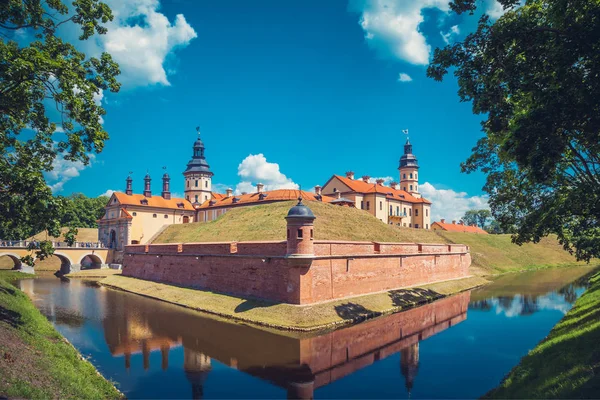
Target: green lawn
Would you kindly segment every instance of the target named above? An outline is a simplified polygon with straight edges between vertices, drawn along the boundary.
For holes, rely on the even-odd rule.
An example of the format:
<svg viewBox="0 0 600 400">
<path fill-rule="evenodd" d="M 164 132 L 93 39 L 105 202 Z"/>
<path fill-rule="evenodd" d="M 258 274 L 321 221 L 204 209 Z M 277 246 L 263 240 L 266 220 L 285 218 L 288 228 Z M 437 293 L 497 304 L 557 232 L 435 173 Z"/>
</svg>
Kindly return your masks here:
<svg viewBox="0 0 600 400">
<path fill-rule="evenodd" d="M 511 371 L 500 386 L 487 394 L 487 398 L 600 398 L 600 272 L 590 279 L 591 286 L 543 341 L 521 360 L 520 364 Z"/>
<path fill-rule="evenodd" d="M 0 271 L 0 397 L 15 398 L 45 398 L 98 399 L 121 398 L 122 396 L 111 383 L 98 374 L 94 367 L 80 356 L 77 350 L 64 339 L 35 307 L 27 296 L 10 283 L 11 280 L 32 276 L 15 272 Z"/>
</svg>

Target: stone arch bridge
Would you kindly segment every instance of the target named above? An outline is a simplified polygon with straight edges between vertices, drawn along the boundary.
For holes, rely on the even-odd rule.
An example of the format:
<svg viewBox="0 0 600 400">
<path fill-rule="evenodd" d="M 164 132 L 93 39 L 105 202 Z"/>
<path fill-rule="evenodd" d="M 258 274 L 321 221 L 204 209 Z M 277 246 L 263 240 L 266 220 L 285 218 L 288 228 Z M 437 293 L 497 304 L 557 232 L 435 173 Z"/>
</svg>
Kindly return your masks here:
<svg viewBox="0 0 600 400">
<path fill-rule="evenodd" d="M 113 250 L 104 247 L 98 243 L 92 243 L 76 242 L 72 247 L 63 242 L 54 242 L 55 251 L 53 256 L 58 258 L 61 263 L 60 271 L 65 274 L 83 269 L 99 268 L 108 267 L 107 263 L 112 260 L 112 254 Z M 21 258 L 27 255 L 32 255 L 35 259 L 35 251 L 29 250 L 28 247 L 29 242 L 21 241 L 0 241 L 0 257 L 7 256 L 13 261 L 14 269 L 25 269 L 26 265 L 21 262 Z"/>
</svg>

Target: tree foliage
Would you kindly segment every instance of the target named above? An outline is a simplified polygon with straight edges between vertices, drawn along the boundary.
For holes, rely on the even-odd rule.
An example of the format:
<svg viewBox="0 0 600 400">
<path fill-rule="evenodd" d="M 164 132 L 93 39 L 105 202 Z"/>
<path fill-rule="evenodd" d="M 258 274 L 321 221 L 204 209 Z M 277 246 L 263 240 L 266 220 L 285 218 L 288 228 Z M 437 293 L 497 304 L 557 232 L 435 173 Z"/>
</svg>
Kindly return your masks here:
<svg viewBox="0 0 600 400">
<path fill-rule="evenodd" d="M 112 19 L 112 13 L 107 5 L 97 0 L 74 0 L 69 7 L 59 0 L 5 0 L 0 3 L 0 238 L 5 239 L 21 239 L 32 233 L 47 230 L 52 235 L 58 235 L 64 200 L 54 197 L 42 174 L 52 170 L 54 160 L 59 156 L 67 160 L 89 163 L 89 153 L 101 151 L 108 136 L 101 123 L 105 110 L 93 100 L 105 89 L 116 93 L 121 87 L 115 78 L 119 73 L 119 67 L 106 52 L 98 58 L 88 57 L 57 35 L 62 24 L 77 24 L 80 29 L 79 40 L 86 40 L 95 33 L 102 34 L 107 30 L 101 25 Z M 36 248 L 44 255 L 49 252 L 45 243 Z"/>
<path fill-rule="evenodd" d="M 70 196 L 61 198 L 63 202 L 60 218 L 60 226 L 64 227 L 85 228 L 96 228 L 98 220 L 104 215 L 105 207 L 109 200 L 107 196 L 102 196 L 94 198 L 89 198 L 80 193 L 75 193 Z"/>
<path fill-rule="evenodd" d="M 479 140 L 470 157 L 462 166 L 464 173 L 480 170 L 488 176 L 484 189 L 489 194 L 492 213 L 503 229 L 516 229 L 513 239 L 518 245 L 531 240 L 536 242 L 550 233 L 556 233 L 565 248 L 584 261 L 600 255 L 600 2 L 596 0 L 584 1 L 562 0 L 529 0 L 521 7 L 518 0 L 499 0 L 507 12 L 494 23 L 486 14 L 480 18 L 477 30 L 460 42 L 435 51 L 433 60 L 428 69 L 428 76 L 441 81 L 451 68 L 458 79 L 460 100 L 473 102 L 473 112 L 486 116 L 482 126 L 486 136 Z M 455 0 L 451 6 L 457 13 L 472 12 L 477 8 L 476 0 Z"/>
<path fill-rule="evenodd" d="M 466 211 L 462 219 L 466 223 L 470 225 L 474 224 L 484 229 L 488 223 L 492 216 L 490 210 L 486 209 L 482 209 L 478 210 L 470 210 Z"/>
</svg>

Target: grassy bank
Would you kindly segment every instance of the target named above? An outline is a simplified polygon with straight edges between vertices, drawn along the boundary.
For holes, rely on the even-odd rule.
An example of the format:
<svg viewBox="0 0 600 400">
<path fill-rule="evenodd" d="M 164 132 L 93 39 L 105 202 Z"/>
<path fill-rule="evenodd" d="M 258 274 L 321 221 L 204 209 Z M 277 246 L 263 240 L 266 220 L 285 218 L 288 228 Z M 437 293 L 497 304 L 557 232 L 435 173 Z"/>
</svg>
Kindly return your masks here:
<svg viewBox="0 0 600 400">
<path fill-rule="evenodd" d="M 487 394 L 487 398 L 599 398 L 600 392 L 600 272 L 590 279 L 591 286 L 576 302 L 574 306 L 552 330 L 548 336 L 526 356 L 521 361 L 519 365 L 512 370 L 499 387 Z"/>
<path fill-rule="evenodd" d="M 559 245 L 555 237 L 544 238 L 540 243 L 518 246 L 512 243 L 510 235 L 484 235 L 405 228 L 385 224 L 365 211 L 357 209 L 337 206 L 318 202 L 308 202 L 316 217 L 315 226 L 315 239 L 320 240 L 343 240 L 432 243 L 459 243 L 469 245 L 473 260 L 471 272 L 481 276 L 539 268 L 572 265 L 578 264 L 575 259 Z M 155 243 L 176 243 L 217 241 L 285 240 L 286 227 L 285 216 L 294 202 L 281 202 L 258 206 L 233 209 L 214 221 L 203 223 L 183 224 L 170 226 L 155 239 Z"/>
<path fill-rule="evenodd" d="M 101 376 L 90 363 L 83 359 L 76 349 L 65 340 L 36 308 L 26 295 L 12 285 L 11 280 L 22 278 L 30 278 L 32 276 L 15 272 L 0 271 L 0 397 L 17 398 L 72 398 L 99 399 L 123 397 L 112 384 Z"/>
<path fill-rule="evenodd" d="M 248 299 L 212 292 L 185 288 L 115 275 L 100 281 L 103 285 L 186 307 L 192 309 L 209 313 L 223 317 L 274 328 L 301 331 L 319 330 L 349 324 L 366 319 L 403 310 L 488 283 L 484 278 L 476 277 L 427 285 L 417 288 L 396 290 L 307 306 L 301 306 Z"/>
</svg>

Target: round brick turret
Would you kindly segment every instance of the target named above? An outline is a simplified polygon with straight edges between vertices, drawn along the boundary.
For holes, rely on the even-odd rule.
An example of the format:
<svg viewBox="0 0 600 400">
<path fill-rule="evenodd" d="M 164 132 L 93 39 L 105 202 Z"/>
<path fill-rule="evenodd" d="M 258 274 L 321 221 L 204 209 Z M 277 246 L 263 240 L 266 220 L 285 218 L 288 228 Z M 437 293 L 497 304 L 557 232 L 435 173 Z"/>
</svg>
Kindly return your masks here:
<svg viewBox="0 0 600 400">
<path fill-rule="evenodd" d="M 291 208 L 286 216 L 287 226 L 287 257 L 298 259 L 310 259 L 314 257 L 314 221 L 316 218 L 310 209 L 302 203 L 302 197 L 299 197 L 299 203 Z"/>
</svg>

